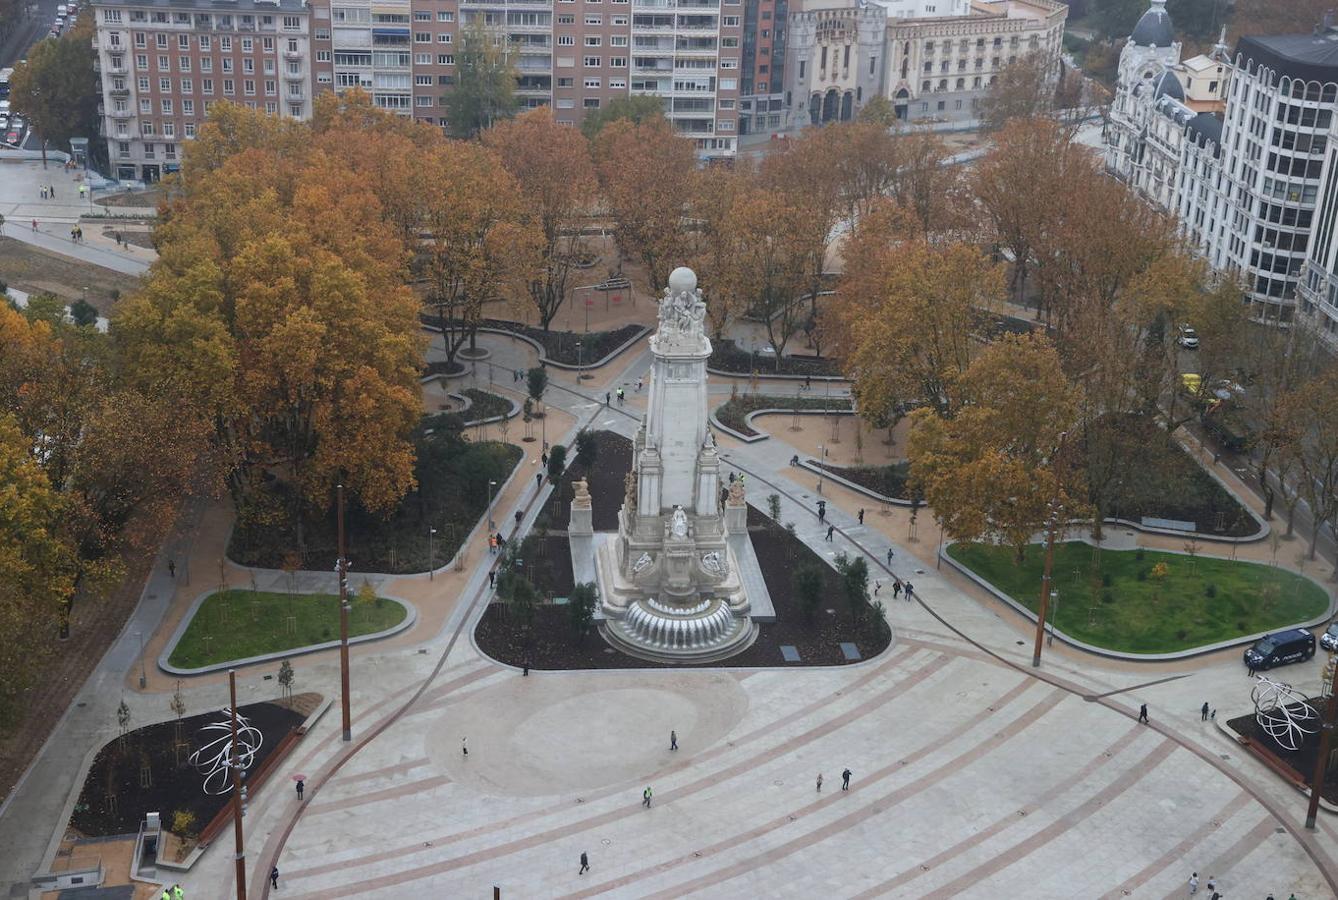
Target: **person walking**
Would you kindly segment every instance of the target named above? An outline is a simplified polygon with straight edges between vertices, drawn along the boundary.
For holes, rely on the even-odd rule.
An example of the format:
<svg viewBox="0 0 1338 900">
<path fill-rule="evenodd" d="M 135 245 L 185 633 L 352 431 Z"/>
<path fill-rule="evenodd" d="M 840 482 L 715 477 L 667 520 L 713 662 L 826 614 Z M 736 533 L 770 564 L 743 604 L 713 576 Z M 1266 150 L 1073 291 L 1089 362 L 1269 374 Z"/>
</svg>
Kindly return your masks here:
<svg viewBox="0 0 1338 900">
<path fill-rule="evenodd" d="M 894 581 L 893 588 L 893 593 L 894 599 L 899 599 L 902 589 L 899 581 Z"/>
<path fill-rule="evenodd" d="M 497 550 L 497 543 L 495 535 L 489 534 L 488 540 L 488 544 L 490 555 L 495 555 Z"/>
<path fill-rule="evenodd" d="M 467 757 L 469 753 L 467 745 L 467 737 L 462 737 L 462 756 Z"/>
<path fill-rule="evenodd" d="M 536 487 L 537 489 L 541 488 L 542 484 L 543 475 L 542 471 L 536 473 Z"/>
<path fill-rule="evenodd" d="M 611 406 L 611 393 L 606 391 L 605 399 L 605 403 L 606 407 Z"/>
<path fill-rule="evenodd" d="M 1201 707 L 1201 721 L 1208 721 L 1210 708 L 1209 703 L 1205 701 Z"/>
<path fill-rule="evenodd" d="M 588 856 L 586 852 L 582 851 L 579 858 L 580 862 L 580 868 L 578 872 L 578 875 L 586 873 L 590 868 L 588 860 Z"/>
<path fill-rule="evenodd" d="M 625 392 L 623 388 L 619 387 L 617 391 L 617 398 L 620 406 L 624 405 L 625 401 Z"/>
<path fill-rule="evenodd" d="M 304 780 L 299 778 L 296 782 L 295 787 L 297 797 L 300 803 L 304 798 Z"/>
<path fill-rule="evenodd" d="M 643 384 L 643 379 L 639 377 L 637 380 L 635 388 L 636 392 L 639 393 L 641 392 Z"/>
<path fill-rule="evenodd" d="M 1140 707 L 1138 722 L 1145 724 L 1149 724 L 1148 713 L 1148 708 L 1146 703 L 1142 703 Z"/>
<path fill-rule="evenodd" d="M 38 231 L 38 221 L 34 218 L 32 221 L 32 231 Z"/>
<path fill-rule="evenodd" d="M 161 900 L 173 900 L 171 890 L 168 886 L 164 886 L 160 899 Z"/>
<path fill-rule="evenodd" d="M 886 562 L 889 567 L 891 566 L 894 554 L 893 549 L 889 548 L 886 555 Z"/>
<path fill-rule="evenodd" d="M 496 569 L 491 569 L 488 574 L 489 576 L 490 589 L 495 587 Z"/>
<path fill-rule="evenodd" d="M 1216 876 L 1210 876 L 1207 881 L 1206 887 L 1207 891 L 1214 895 L 1217 893 L 1216 888 Z"/>
<path fill-rule="evenodd" d="M 863 526 L 864 522 L 865 510 L 861 507 L 858 511 L 858 523 Z"/>
<path fill-rule="evenodd" d="M 1188 881 L 1189 893 L 1192 896 L 1196 894 L 1199 886 L 1199 878 L 1197 872 L 1194 872 Z"/>
<path fill-rule="evenodd" d="M 877 597 L 881 588 L 881 582 L 876 580 L 875 583 L 874 597 Z"/>
<path fill-rule="evenodd" d="M 178 882 L 173 885 L 172 892 L 173 900 L 184 900 L 184 891 Z"/>
<path fill-rule="evenodd" d="M 834 525 L 829 525 L 827 529 L 826 536 L 826 541 L 831 542 L 833 541 L 834 529 Z"/>
<path fill-rule="evenodd" d="M 850 769 L 846 767 L 842 774 L 842 791 L 849 791 L 849 784 L 852 773 Z"/>
<path fill-rule="evenodd" d="M 678 748 L 676 731 L 671 729 L 670 740 L 670 750 L 675 752 Z"/>
<path fill-rule="evenodd" d="M 907 602 L 911 601 L 914 588 L 912 583 L 909 580 L 904 583 L 904 591 Z"/>
<path fill-rule="evenodd" d="M 818 773 L 816 780 L 816 792 L 819 793 L 821 792 L 823 783 L 823 777 L 821 773 Z"/>
<path fill-rule="evenodd" d="M 169 573 L 170 577 L 174 578 L 176 569 L 174 560 L 169 559 L 167 566 Z"/>
<path fill-rule="evenodd" d="M 652 804 L 652 789 L 648 785 L 643 792 L 643 807 L 650 808 Z"/>
<path fill-rule="evenodd" d="M 277 865 L 272 867 L 270 878 L 272 888 L 276 890 L 278 889 L 279 871 Z"/>
<path fill-rule="evenodd" d="M 826 506 L 826 502 L 822 500 L 817 501 L 817 506 L 819 522 L 821 523 L 825 522 Z"/>
<path fill-rule="evenodd" d="M 548 465 L 549 456 L 546 450 L 541 453 L 541 463 L 542 467 L 546 470 Z"/>
</svg>

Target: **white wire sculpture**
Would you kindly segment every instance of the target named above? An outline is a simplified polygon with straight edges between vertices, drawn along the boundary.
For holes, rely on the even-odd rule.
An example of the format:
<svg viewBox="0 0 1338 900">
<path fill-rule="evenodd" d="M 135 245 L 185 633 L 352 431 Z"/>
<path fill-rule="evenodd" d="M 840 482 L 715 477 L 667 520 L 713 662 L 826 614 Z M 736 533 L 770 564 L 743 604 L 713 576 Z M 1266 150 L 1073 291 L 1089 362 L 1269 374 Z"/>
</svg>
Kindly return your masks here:
<svg viewBox="0 0 1338 900">
<path fill-rule="evenodd" d="M 222 795 L 232 790 L 231 768 L 233 764 L 231 719 L 230 712 L 226 718 L 200 727 L 199 733 L 208 737 L 213 734 L 220 735 L 206 743 L 190 755 L 189 762 L 204 776 L 203 791 L 210 795 Z M 237 715 L 237 767 L 244 773 L 249 768 L 263 742 L 263 736 L 260 730 L 251 725 L 245 717 Z"/>
<path fill-rule="evenodd" d="M 1297 751 L 1304 740 L 1305 735 L 1312 734 L 1318 730 L 1319 713 L 1310 704 L 1306 696 L 1298 692 L 1289 684 L 1277 682 L 1263 675 L 1258 675 L 1256 684 L 1252 691 L 1252 697 L 1256 710 L 1256 722 L 1281 746 L 1292 751 Z M 1304 727 L 1308 723 L 1316 723 L 1311 727 Z"/>
</svg>

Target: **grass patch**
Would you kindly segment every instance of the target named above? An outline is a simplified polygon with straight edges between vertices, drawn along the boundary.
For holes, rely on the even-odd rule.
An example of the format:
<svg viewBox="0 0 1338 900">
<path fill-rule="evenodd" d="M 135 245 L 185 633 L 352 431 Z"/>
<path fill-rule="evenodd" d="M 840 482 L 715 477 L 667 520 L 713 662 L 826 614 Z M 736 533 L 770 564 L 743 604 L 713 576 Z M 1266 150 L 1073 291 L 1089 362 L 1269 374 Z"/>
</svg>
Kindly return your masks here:
<svg viewBox="0 0 1338 900">
<path fill-rule="evenodd" d="M 1056 627 L 1075 638 L 1103 648 L 1136 653 L 1172 652 L 1286 627 L 1324 614 L 1330 599 L 1318 584 L 1288 571 L 1262 564 L 1151 551 L 1098 551 L 1090 545 L 1077 541 L 1056 544 L 1052 584 L 1059 597 Z M 1043 547 L 1031 545 L 1023 562 L 1018 565 L 1010 548 L 980 544 L 954 544 L 947 549 L 950 556 L 1035 613 L 1043 568 Z"/>
<path fill-rule="evenodd" d="M 850 412 L 852 408 L 851 401 L 845 397 L 800 397 L 757 394 L 740 394 L 715 409 L 714 414 L 720 423 L 733 430 L 747 436 L 760 434 L 745 421 L 749 414 L 764 409 L 827 411 Z"/>
<path fill-rule="evenodd" d="M 836 361 L 830 358 L 813 356 L 782 356 L 778 358 L 771 354 L 754 354 L 739 348 L 732 339 L 721 339 L 712 342 L 712 353 L 708 360 L 708 367 L 720 371 L 747 375 L 756 372 L 760 374 L 775 374 L 805 376 L 840 376 L 841 372 Z"/>
<path fill-rule="evenodd" d="M 126 296 L 139 288 L 139 278 L 57 254 L 11 239 L 0 239 L 0 277 L 11 287 L 30 293 L 50 292 L 62 298 L 68 303 L 85 296 L 102 314 L 106 315 L 114 304 L 112 291 L 118 291 L 120 296 Z M 22 221 L 12 221 L 9 228 L 27 227 Z"/>
<path fill-rule="evenodd" d="M 467 420 L 466 424 L 472 424 L 483 420 L 507 415 L 511 412 L 512 406 L 511 401 L 502 396 L 475 388 L 467 388 L 460 392 L 471 401 L 471 406 L 463 414 Z"/>
<path fill-rule="evenodd" d="M 339 609 L 337 596 L 326 594 L 297 594 L 231 589 L 212 594 L 200 605 L 169 659 L 170 664 L 183 668 L 194 668 L 271 653 L 281 652 L 339 639 Z M 399 603 L 380 597 L 366 602 L 354 597 L 350 617 L 350 638 L 386 630 L 398 624 L 406 617 L 406 609 Z"/>
</svg>

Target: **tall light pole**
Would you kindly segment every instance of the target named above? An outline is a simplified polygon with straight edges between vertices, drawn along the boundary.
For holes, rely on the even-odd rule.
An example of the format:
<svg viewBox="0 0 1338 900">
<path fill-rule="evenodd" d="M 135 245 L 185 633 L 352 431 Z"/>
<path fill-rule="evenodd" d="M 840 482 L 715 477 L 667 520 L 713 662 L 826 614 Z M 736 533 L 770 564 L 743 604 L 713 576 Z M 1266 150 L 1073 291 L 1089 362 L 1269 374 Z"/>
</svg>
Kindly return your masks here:
<svg viewBox="0 0 1338 900">
<path fill-rule="evenodd" d="M 827 456 L 827 449 L 825 445 L 819 445 L 818 448 L 820 452 L 819 479 L 817 490 L 819 494 L 823 493 L 824 480 L 825 476 L 825 464 Z"/>
<path fill-rule="evenodd" d="M 1326 667 L 1329 680 L 1329 694 L 1324 721 L 1321 727 L 1320 741 L 1311 783 L 1311 790 L 1305 827 L 1311 830 L 1315 830 L 1319 801 L 1326 775 L 1326 767 L 1338 716 L 1338 654 L 1334 654 Z"/>
<path fill-rule="evenodd" d="M 489 480 L 488 487 L 487 519 L 489 533 L 495 528 L 495 523 L 493 517 L 493 489 L 497 483 L 495 480 Z"/>
<path fill-rule="evenodd" d="M 141 690 L 146 687 L 146 672 L 144 656 L 145 650 L 143 635 L 141 631 L 136 631 L 135 635 L 139 642 L 141 670 L 139 681 L 139 685 Z"/>
<path fill-rule="evenodd" d="M 347 742 L 351 740 L 350 684 L 349 663 L 349 606 L 347 594 L 347 580 L 348 562 L 346 557 L 345 534 L 345 505 L 343 484 L 338 484 L 337 489 L 337 514 L 338 558 L 336 566 L 338 585 L 338 596 L 340 611 L 340 659 L 341 681 L 342 739 Z"/>
<path fill-rule="evenodd" d="M 579 382 L 585 379 L 586 375 L 583 366 L 583 345 L 582 341 L 578 340 L 575 345 L 578 352 L 578 372 L 577 377 Z"/>
<path fill-rule="evenodd" d="M 229 762 L 232 778 L 235 849 L 235 871 L 236 891 L 238 900 L 246 900 L 245 858 L 242 813 L 240 758 L 238 747 L 238 722 L 235 669 L 229 669 L 229 682 L 231 710 L 231 745 L 229 755 Z"/>
<path fill-rule="evenodd" d="M 429 580 L 432 581 L 434 576 L 434 537 L 438 530 L 433 527 L 429 527 Z"/>
</svg>

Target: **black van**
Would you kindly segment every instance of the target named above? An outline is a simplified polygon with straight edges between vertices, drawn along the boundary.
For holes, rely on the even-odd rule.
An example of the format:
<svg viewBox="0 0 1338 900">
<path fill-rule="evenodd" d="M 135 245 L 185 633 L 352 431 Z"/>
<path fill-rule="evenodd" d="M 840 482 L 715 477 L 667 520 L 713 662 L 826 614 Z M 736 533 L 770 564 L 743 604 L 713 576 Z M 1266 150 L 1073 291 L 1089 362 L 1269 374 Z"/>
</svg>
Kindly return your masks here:
<svg viewBox="0 0 1338 900">
<path fill-rule="evenodd" d="M 1316 644 L 1314 636 L 1308 630 L 1297 628 L 1268 635 L 1260 639 L 1244 652 L 1244 663 L 1252 670 L 1262 670 L 1293 662 L 1309 660 L 1315 654 Z"/>
</svg>

